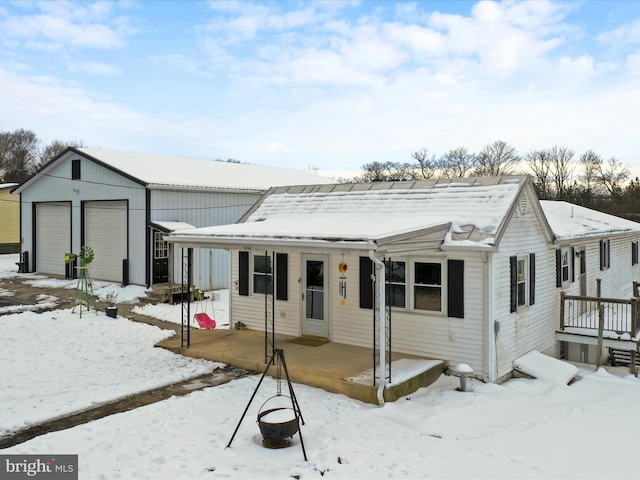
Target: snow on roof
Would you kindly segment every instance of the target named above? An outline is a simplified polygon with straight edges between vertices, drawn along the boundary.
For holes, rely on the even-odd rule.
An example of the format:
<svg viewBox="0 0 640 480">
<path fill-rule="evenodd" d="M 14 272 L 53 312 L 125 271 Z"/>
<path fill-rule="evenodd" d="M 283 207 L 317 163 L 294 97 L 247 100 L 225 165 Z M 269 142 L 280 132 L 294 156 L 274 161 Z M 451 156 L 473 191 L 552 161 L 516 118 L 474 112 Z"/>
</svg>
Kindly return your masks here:
<svg viewBox="0 0 640 480">
<path fill-rule="evenodd" d="M 563 201 L 540 201 L 543 211 L 552 230 L 558 240 L 562 240 L 605 235 L 615 233 L 640 231 L 640 223 L 635 222 L 622 218 Z"/>
<path fill-rule="evenodd" d="M 13 187 L 18 185 L 18 183 L 0 183 L 0 189 L 12 188 Z"/>
<path fill-rule="evenodd" d="M 122 152 L 96 149 L 78 148 L 77 151 L 94 158 L 152 186 L 183 186 L 238 190 L 256 190 L 265 191 L 274 186 L 293 185 L 328 184 L 334 181 L 314 173 L 303 170 L 226 162 Z"/>
<path fill-rule="evenodd" d="M 196 227 L 185 222 L 173 221 L 154 221 L 150 223 L 155 226 L 160 227 L 163 231 L 167 232 L 171 232 L 183 230 L 188 230 L 193 229 Z"/>
<path fill-rule="evenodd" d="M 443 237 L 449 232 L 459 233 L 472 230 L 480 233 L 480 240 L 468 246 L 491 243 L 505 218 L 520 188 L 523 177 L 516 181 L 502 181 L 478 179 L 460 179 L 455 182 L 429 182 L 373 184 L 349 187 L 344 185 L 320 188 L 315 191 L 297 192 L 293 189 L 278 191 L 266 196 L 254 211 L 240 224 L 200 228 L 188 232 L 185 236 L 198 237 L 219 237 L 243 239 L 254 238 L 322 240 L 332 241 L 339 240 L 374 242 L 390 237 L 424 230 L 441 228 Z M 449 234 L 446 241 L 456 243 Z"/>
</svg>

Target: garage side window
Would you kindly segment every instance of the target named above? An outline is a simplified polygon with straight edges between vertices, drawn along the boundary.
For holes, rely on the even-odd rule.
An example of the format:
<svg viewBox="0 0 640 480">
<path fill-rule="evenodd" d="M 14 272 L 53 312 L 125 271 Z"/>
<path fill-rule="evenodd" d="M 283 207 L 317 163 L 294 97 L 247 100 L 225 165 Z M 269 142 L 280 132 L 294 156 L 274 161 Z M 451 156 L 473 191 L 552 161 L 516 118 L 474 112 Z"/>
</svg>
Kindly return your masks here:
<svg viewBox="0 0 640 480">
<path fill-rule="evenodd" d="M 77 180 L 81 179 L 81 164 L 79 159 L 75 159 L 77 160 L 72 160 L 72 166 L 71 164 L 72 169 L 71 176 L 72 180 Z"/>
<path fill-rule="evenodd" d="M 155 231 L 154 234 L 154 257 L 157 259 L 163 259 L 168 257 L 168 243 L 164 239 L 164 232 Z"/>
</svg>

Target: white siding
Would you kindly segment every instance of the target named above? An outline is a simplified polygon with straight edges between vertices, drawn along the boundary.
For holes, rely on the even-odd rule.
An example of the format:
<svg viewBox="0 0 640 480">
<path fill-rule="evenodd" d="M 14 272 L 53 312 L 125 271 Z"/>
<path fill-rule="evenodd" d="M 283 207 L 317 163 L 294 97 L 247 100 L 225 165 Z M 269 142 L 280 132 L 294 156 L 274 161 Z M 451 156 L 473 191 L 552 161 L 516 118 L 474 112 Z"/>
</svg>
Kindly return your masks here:
<svg viewBox="0 0 640 480">
<path fill-rule="evenodd" d="M 71 180 L 71 160 L 80 158 L 75 153 L 69 153 L 56 163 L 55 167 L 42 176 L 31 186 L 22 193 L 22 213 L 23 251 L 34 251 L 34 234 L 31 223 L 32 213 L 32 205 L 37 202 L 66 201 L 71 202 L 72 220 L 71 253 L 78 253 L 82 245 L 81 234 L 81 202 L 96 200 L 127 200 L 129 208 L 128 218 L 129 232 L 130 283 L 145 285 L 146 280 L 145 271 L 145 255 L 146 251 L 145 232 L 146 191 L 144 187 L 93 162 L 81 158 L 81 176 L 81 180 Z"/>
<path fill-rule="evenodd" d="M 296 250 L 290 251 L 276 250 L 275 253 L 288 253 L 288 301 L 275 300 L 275 318 L 276 332 L 288 335 L 296 336 L 300 335 L 301 301 L 301 286 L 300 277 L 302 252 Z M 238 251 L 234 249 L 231 253 L 232 269 L 231 267 L 232 285 L 230 293 L 230 319 L 232 324 L 242 321 L 251 329 L 264 330 L 265 324 L 265 296 L 261 294 L 253 294 L 251 284 L 249 296 L 239 296 L 237 287 L 238 273 Z M 253 265 L 253 255 L 264 255 L 266 251 L 257 249 L 250 252 L 250 265 Z M 269 250 L 267 254 L 272 255 L 274 250 Z M 252 276 L 250 271 L 250 285 L 252 282 Z"/>
<path fill-rule="evenodd" d="M 147 191 L 144 186 L 99 164 L 69 152 L 57 162 L 22 193 L 21 221 L 22 233 L 22 251 L 35 252 L 35 234 L 32 224 L 33 204 L 40 202 L 56 202 L 67 201 L 71 203 L 71 223 L 73 227 L 69 252 L 78 253 L 82 245 L 82 232 L 81 203 L 88 201 L 126 201 L 128 205 L 128 239 L 129 283 L 144 285 L 151 276 L 151 262 L 146 263 L 151 253 L 147 251 L 150 232 L 147 227 L 147 212 L 151 221 L 160 220 L 182 221 L 198 227 L 235 223 L 261 195 L 254 193 L 236 193 L 206 192 L 191 190 L 151 190 L 149 203 L 147 207 Z M 229 286 L 229 264 L 227 251 L 218 250 L 194 249 L 194 283 L 200 288 L 207 290 L 211 288 L 225 288 Z M 73 159 L 81 159 L 81 180 L 71 180 L 71 167 Z M 174 268 L 178 283 L 181 264 L 180 249 L 176 249 Z"/>
<path fill-rule="evenodd" d="M 499 332 L 495 335 L 496 349 L 497 379 L 512 371 L 512 361 L 532 350 L 546 350 L 555 345 L 555 331 L 558 324 L 559 298 L 555 285 L 555 254 L 550 248 L 536 214 L 537 203 L 530 202 L 531 206 L 525 216 L 515 211 L 501 241 L 498 250 L 493 256 L 493 278 L 494 318 L 488 320 L 497 322 Z M 520 306 L 516 312 L 510 313 L 510 256 L 515 255 L 528 255 L 532 253 L 536 256 L 535 304 Z M 531 284 L 527 278 L 528 289 Z"/>
<path fill-rule="evenodd" d="M 437 258 L 444 261 L 443 276 L 443 306 L 446 312 L 446 259 L 456 259 L 465 260 L 465 318 L 449 318 L 444 314 L 427 314 L 393 309 L 392 315 L 392 351 L 446 360 L 453 363 L 466 362 L 479 373 L 485 373 L 483 350 L 484 330 L 485 263 L 481 254 L 465 257 L 458 254 L 448 256 L 441 254 L 434 258 L 421 254 L 420 259 Z M 359 256 L 366 256 L 366 252 L 303 251 L 299 249 L 277 250 L 288 255 L 288 278 L 289 296 L 286 302 L 276 300 L 275 316 L 276 332 L 290 335 L 301 335 L 301 261 L 303 253 L 320 253 L 329 254 L 329 283 L 330 341 L 360 346 L 367 348 L 373 348 L 373 311 L 359 308 Z M 237 289 L 238 269 L 238 251 L 233 249 L 231 273 L 233 285 L 230 296 L 231 319 L 233 324 L 241 320 L 251 329 L 264 330 L 265 295 L 240 296 Z M 344 306 L 338 288 L 339 273 L 338 264 L 344 261 L 349 266 L 346 275 L 347 293 Z M 255 249 L 252 254 L 264 254 L 263 250 Z M 409 256 L 396 259 L 408 260 Z"/>
<path fill-rule="evenodd" d="M 261 196 L 253 193 L 206 193 L 195 191 L 151 190 L 151 221 L 181 221 L 197 227 L 203 227 L 235 223 Z M 193 280 L 195 285 L 202 290 L 206 290 L 229 287 L 229 256 L 227 251 L 210 249 L 194 249 L 193 268 Z M 173 272 L 175 272 L 173 281 L 180 282 L 181 260 L 179 247 L 174 258 Z"/>
</svg>

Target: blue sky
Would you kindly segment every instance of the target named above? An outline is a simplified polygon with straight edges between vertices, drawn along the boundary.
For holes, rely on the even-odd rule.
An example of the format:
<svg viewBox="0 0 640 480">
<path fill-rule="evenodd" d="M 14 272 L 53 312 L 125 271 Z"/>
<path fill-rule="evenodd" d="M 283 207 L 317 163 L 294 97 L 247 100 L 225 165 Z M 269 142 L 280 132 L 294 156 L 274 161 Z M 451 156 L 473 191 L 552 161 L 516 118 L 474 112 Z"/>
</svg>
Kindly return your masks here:
<svg viewBox="0 0 640 480">
<path fill-rule="evenodd" d="M 504 139 L 521 153 L 562 144 L 580 153 L 590 148 L 606 158 L 613 156 L 635 168 L 640 166 L 639 118 L 640 106 L 640 1 L 404 2 L 380 1 L 261 2 L 191 1 L 62 2 L 0 1 L 0 132 L 23 128 L 34 130 L 45 143 L 54 139 L 81 140 L 89 147 L 200 158 L 234 158 L 248 163 L 305 168 L 313 165 L 322 172 L 355 171 L 370 161 L 411 161 L 410 153 L 425 147 L 437 156 L 461 145 L 475 151 L 490 142 Z"/>
</svg>

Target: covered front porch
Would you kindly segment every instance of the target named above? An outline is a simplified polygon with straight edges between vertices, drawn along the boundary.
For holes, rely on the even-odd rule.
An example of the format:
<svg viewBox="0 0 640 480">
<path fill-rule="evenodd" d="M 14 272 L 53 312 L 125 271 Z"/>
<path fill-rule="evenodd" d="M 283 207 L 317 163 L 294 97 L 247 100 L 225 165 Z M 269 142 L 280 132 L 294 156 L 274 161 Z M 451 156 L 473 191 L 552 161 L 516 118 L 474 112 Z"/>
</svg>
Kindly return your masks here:
<svg viewBox="0 0 640 480">
<path fill-rule="evenodd" d="M 294 382 L 324 389 L 330 392 L 342 394 L 367 403 L 380 404 L 379 393 L 385 402 L 394 401 L 434 382 L 443 372 L 447 365 L 444 361 L 396 353 L 392 353 L 390 379 L 383 392 L 379 392 L 378 381 L 374 382 L 373 374 L 374 358 L 372 349 L 326 341 L 275 334 L 275 349 L 283 349 L 290 378 Z M 216 329 L 212 330 L 190 330 L 190 347 L 184 347 L 180 334 L 160 342 L 158 346 L 183 355 L 220 362 L 257 373 L 263 373 L 268 361 L 265 357 L 265 331 Z M 273 366 L 268 373 L 272 376 L 277 375 Z M 271 353 L 271 345 L 266 349 Z"/>
</svg>

